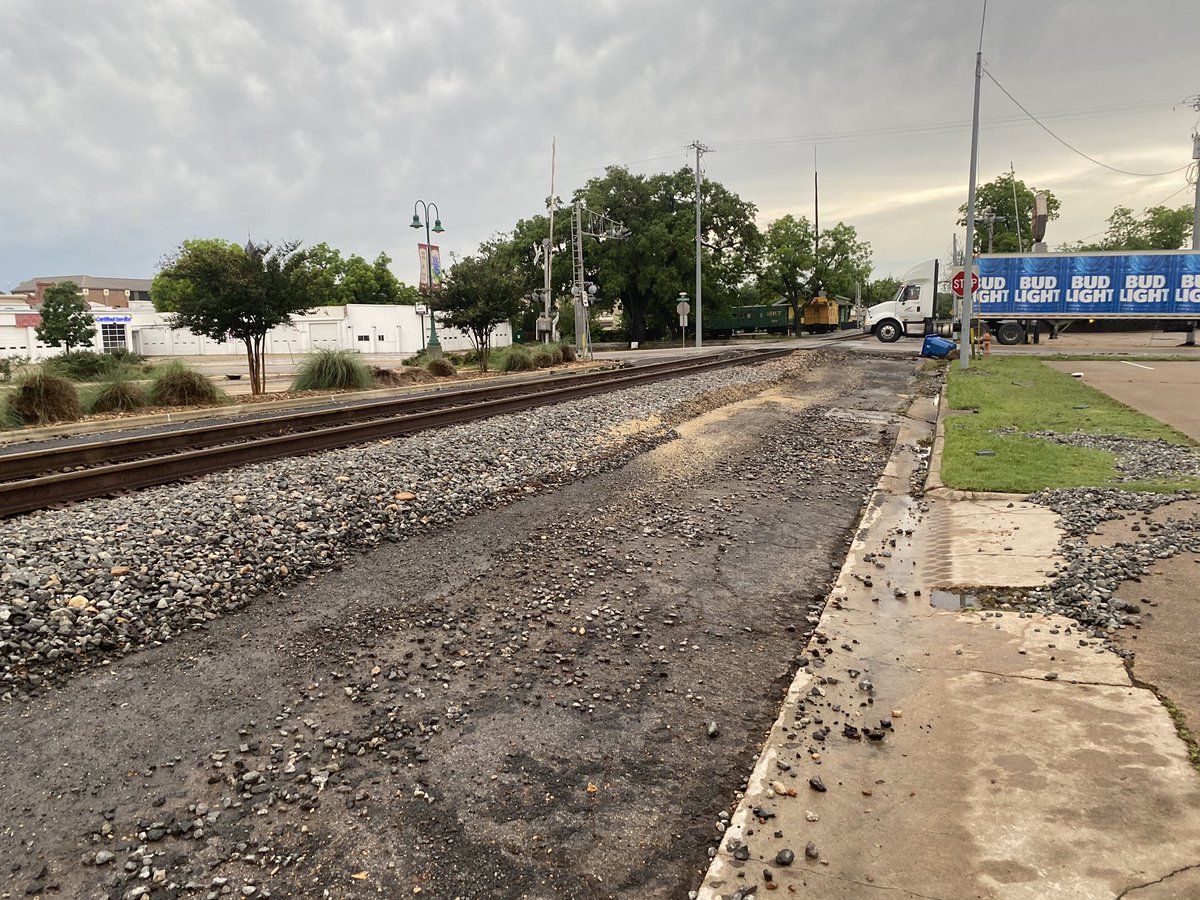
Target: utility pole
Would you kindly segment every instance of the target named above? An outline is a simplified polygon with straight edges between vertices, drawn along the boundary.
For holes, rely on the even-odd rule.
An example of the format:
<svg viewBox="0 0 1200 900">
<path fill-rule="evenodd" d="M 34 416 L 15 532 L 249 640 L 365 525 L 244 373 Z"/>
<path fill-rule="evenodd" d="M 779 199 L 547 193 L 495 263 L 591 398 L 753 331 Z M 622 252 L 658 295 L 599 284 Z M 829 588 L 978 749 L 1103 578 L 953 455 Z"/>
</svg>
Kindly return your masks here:
<svg viewBox="0 0 1200 900">
<path fill-rule="evenodd" d="M 702 260 L 701 205 L 702 205 L 701 188 L 702 184 L 701 163 L 701 157 L 703 153 L 709 152 L 709 148 L 697 139 L 688 146 L 696 151 L 695 180 L 695 299 L 696 303 L 695 330 L 695 345 L 697 349 L 702 348 Z"/>
<path fill-rule="evenodd" d="M 1010 180 L 1013 190 L 1014 212 L 1014 217 L 1018 242 L 1018 252 L 1023 253 L 1024 251 L 1021 233 L 1021 213 L 1018 205 L 1017 192 L 1015 181 L 1015 168 L 1011 160 L 1010 162 Z"/>
<path fill-rule="evenodd" d="M 1193 158 L 1196 162 L 1197 173 L 1196 178 L 1192 238 L 1192 249 L 1200 249 L 1200 130 L 1193 133 Z M 1200 96 L 1196 101 L 1196 107 L 1200 112 Z"/>
<path fill-rule="evenodd" d="M 980 95 L 982 72 L 982 50 L 983 32 L 986 19 L 986 0 L 984 2 L 979 42 L 975 63 L 974 95 L 966 231 L 963 290 L 963 301 L 961 333 L 960 369 L 967 370 L 972 352 L 971 331 L 971 321 L 974 311 L 974 237 L 979 127 Z"/>
<path fill-rule="evenodd" d="M 1192 250 L 1200 249 L 1200 130 L 1193 132 L 1193 158 L 1196 170 L 1196 180 L 1192 234 Z M 1189 346 L 1196 346 L 1196 333 L 1195 321 L 1190 324 L 1185 344 Z M 1194 107 L 1200 112 L 1200 95 L 1194 99 Z"/>
</svg>

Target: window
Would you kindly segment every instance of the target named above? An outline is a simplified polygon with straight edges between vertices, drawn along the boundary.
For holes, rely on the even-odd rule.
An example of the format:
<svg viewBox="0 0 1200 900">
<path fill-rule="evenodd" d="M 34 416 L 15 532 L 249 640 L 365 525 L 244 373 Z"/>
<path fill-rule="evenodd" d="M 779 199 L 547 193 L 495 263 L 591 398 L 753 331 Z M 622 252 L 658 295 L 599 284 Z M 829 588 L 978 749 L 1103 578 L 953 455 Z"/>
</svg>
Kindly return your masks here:
<svg viewBox="0 0 1200 900">
<path fill-rule="evenodd" d="M 370 335 L 358 335 L 356 339 L 360 342 L 370 342 Z"/>
<path fill-rule="evenodd" d="M 126 328 L 125 323 L 101 323 L 100 328 L 104 353 L 120 349 L 127 349 Z"/>
</svg>

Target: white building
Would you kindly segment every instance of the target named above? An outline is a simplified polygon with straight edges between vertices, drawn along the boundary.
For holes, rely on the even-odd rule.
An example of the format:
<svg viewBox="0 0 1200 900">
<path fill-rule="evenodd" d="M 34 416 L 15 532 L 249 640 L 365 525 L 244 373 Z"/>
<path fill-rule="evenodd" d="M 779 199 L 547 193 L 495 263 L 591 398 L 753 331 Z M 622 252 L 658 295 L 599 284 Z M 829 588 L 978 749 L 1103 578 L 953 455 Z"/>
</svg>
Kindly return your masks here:
<svg viewBox="0 0 1200 900">
<path fill-rule="evenodd" d="M 323 348 L 349 349 L 366 354 L 404 355 L 419 352 L 428 340 L 429 315 L 419 316 L 415 306 L 354 304 L 343 306 L 317 308 L 307 314 L 294 317 L 294 325 L 275 328 L 266 335 L 264 352 L 296 355 Z M 106 351 L 123 348 L 148 356 L 228 355 L 244 353 L 244 345 L 237 341 L 214 341 L 184 329 L 172 329 L 167 325 L 168 314 L 158 313 L 148 301 L 130 299 L 127 306 L 116 307 L 90 302 L 98 330 L 91 349 Z M 63 351 L 40 343 L 35 334 L 41 316 L 23 295 L 0 295 L 0 356 L 26 356 L 36 361 Z M 448 352 L 466 351 L 473 347 L 469 337 L 438 322 L 437 333 L 443 349 Z M 493 331 L 493 347 L 511 344 L 511 328 L 504 322 Z"/>
</svg>

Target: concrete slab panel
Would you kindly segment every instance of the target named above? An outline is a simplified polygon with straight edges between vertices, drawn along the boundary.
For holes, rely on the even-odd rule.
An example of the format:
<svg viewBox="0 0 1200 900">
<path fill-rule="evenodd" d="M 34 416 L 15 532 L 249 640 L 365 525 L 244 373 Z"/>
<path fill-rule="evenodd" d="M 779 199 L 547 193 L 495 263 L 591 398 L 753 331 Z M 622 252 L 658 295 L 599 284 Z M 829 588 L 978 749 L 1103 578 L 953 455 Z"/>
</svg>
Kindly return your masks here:
<svg viewBox="0 0 1200 900">
<path fill-rule="evenodd" d="M 932 500 L 922 531 L 925 548 L 921 565 L 929 585 L 1011 587 L 1044 586 L 1048 581 L 1046 574 L 1064 562 L 1054 551 L 1062 535 L 1056 514 L 1047 508 L 1021 501 L 1002 500 L 947 501 Z"/>
</svg>

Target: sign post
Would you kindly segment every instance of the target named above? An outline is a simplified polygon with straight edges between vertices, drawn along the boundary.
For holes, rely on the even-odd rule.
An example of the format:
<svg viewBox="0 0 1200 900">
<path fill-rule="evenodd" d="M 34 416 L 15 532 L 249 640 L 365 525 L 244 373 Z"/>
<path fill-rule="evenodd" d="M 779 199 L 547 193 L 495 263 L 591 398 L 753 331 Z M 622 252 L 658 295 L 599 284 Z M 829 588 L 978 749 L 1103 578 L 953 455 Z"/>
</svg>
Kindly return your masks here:
<svg viewBox="0 0 1200 900">
<path fill-rule="evenodd" d="M 677 304 L 677 312 L 679 315 L 679 323 L 681 327 L 681 348 L 686 348 L 686 332 L 690 310 L 690 304 L 688 300 L 686 292 L 680 292 Z"/>
</svg>

